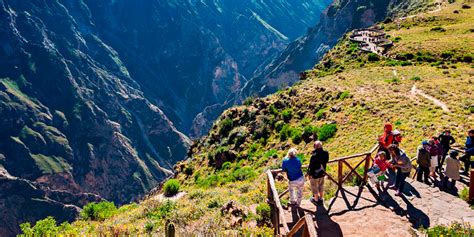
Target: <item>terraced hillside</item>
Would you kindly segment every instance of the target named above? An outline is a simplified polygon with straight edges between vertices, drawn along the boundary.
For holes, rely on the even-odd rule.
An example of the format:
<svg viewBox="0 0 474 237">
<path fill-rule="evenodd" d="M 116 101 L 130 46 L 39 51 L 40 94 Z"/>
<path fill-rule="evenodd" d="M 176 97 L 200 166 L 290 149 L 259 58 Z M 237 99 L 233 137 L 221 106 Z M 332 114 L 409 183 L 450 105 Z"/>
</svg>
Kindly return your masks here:
<svg viewBox="0 0 474 237">
<path fill-rule="evenodd" d="M 173 198 L 166 198 L 158 190 L 141 203 L 124 206 L 117 211 L 110 209 L 111 217 L 101 221 L 82 220 L 58 229 L 58 231 L 81 233 L 130 233 L 163 232 L 167 223 L 174 223 L 177 233 L 208 233 L 212 232 L 233 233 L 273 233 L 268 226 L 268 211 L 264 171 L 279 166 L 289 147 L 297 147 L 304 163 L 308 163 L 312 147 L 311 142 L 314 135 L 323 141 L 332 158 L 369 150 L 373 145 L 385 122 L 392 122 L 402 133 L 404 138 L 401 146 L 410 156 L 414 155 L 416 146 L 425 138 L 438 133 L 445 128 L 450 128 L 457 141 L 464 141 L 465 131 L 474 128 L 474 66 L 472 61 L 474 46 L 474 10 L 466 3 L 458 1 L 450 4 L 444 3 L 439 11 L 427 12 L 401 19 L 391 19 L 379 24 L 389 35 L 394 44 L 385 57 L 363 52 L 345 36 L 308 75 L 307 79 L 292 87 L 266 97 L 246 101 L 245 105 L 234 107 L 224 112 L 206 137 L 196 141 L 189 152 L 190 158 L 175 167 L 181 192 Z M 326 199 L 331 197 L 333 188 L 329 186 Z"/>
</svg>

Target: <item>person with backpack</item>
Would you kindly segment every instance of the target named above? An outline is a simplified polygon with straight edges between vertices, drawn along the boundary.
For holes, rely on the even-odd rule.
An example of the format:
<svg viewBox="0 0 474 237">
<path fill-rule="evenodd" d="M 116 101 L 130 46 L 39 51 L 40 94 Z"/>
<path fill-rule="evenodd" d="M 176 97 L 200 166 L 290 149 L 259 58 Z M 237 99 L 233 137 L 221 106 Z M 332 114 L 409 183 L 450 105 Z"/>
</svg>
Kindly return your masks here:
<svg viewBox="0 0 474 237">
<path fill-rule="evenodd" d="M 451 181 L 449 189 L 453 190 L 455 187 L 456 181 L 460 179 L 460 172 L 459 174 L 460 166 L 460 162 L 457 158 L 457 157 L 459 153 L 456 151 L 451 151 L 448 158 L 446 160 L 446 165 L 445 176 L 443 179 L 443 183 L 442 187 L 445 189 L 448 189 L 448 183 L 450 178 L 452 180 Z"/>
<path fill-rule="evenodd" d="M 302 164 L 300 159 L 297 156 L 297 151 L 295 148 L 291 148 L 288 152 L 286 157 L 283 161 L 282 165 L 282 169 L 287 175 L 289 182 L 290 205 L 294 207 L 298 207 L 300 206 L 303 194 L 304 182 L 304 176 L 301 168 Z"/>
<path fill-rule="evenodd" d="M 417 172 L 417 181 L 422 182 L 423 182 L 428 185 L 432 185 L 431 184 L 429 180 L 429 175 L 431 163 L 430 161 L 431 157 L 429 151 L 428 152 L 429 147 L 429 143 L 427 141 L 423 141 L 421 145 L 418 147 L 417 152 L 417 161 L 418 165 Z"/>
<path fill-rule="evenodd" d="M 468 177 L 471 167 L 471 156 L 474 156 L 474 129 L 468 131 L 468 135 L 466 139 L 465 146 L 465 154 L 459 159 L 463 161 L 464 165 L 464 170 L 463 174 L 467 175 Z"/>
<path fill-rule="evenodd" d="M 451 130 L 446 129 L 443 133 L 438 136 L 439 143 L 440 143 L 441 152 L 441 156 L 439 162 L 439 170 L 441 171 L 443 168 L 444 162 L 452 145 L 455 143 L 455 139 L 451 136 L 450 131 Z"/>
<path fill-rule="evenodd" d="M 408 177 L 411 171 L 412 167 L 411 161 L 410 160 L 406 154 L 400 150 L 398 146 L 395 144 L 393 144 L 388 147 L 389 152 L 391 153 L 392 159 L 392 163 L 393 167 L 397 169 L 396 180 L 395 184 L 390 187 L 391 188 L 396 190 L 397 191 L 395 195 L 398 196 L 402 196 L 406 178 Z"/>
<path fill-rule="evenodd" d="M 310 182 L 313 195 L 310 200 L 313 204 L 317 205 L 321 205 L 323 203 L 324 193 L 324 180 L 326 168 L 327 164 L 329 160 L 329 153 L 323 149 L 322 142 L 318 140 L 314 144 L 314 150 L 311 157 L 309 165 L 307 174 L 310 178 Z"/>
</svg>

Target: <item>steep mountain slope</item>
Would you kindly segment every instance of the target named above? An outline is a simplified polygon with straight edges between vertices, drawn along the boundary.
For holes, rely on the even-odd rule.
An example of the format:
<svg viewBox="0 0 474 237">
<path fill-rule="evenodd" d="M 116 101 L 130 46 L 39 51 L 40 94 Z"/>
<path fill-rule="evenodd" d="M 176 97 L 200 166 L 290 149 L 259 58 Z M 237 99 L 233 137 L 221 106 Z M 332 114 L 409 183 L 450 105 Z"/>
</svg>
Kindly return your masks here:
<svg viewBox="0 0 474 237">
<path fill-rule="evenodd" d="M 414 1 L 386 0 L 365 0 L 361 1 L 345 0 L 340 0 L 334 2 L 325 12 L 321 19 L 319 24 L 309 30 L 308 33 L 290 44 L 286 49 L 269 63 L 260 67 L 252 78 L 243 90 L 241 98 L 244 98 L 256 92 L 260 95 L 266 95 L 295 82 L 299 79 L 299 73 L 305 70 L 309 69 L 323 57 L 325 53 L 335 45 L 340 37 L 348 31 L 353 29 L 366 27 L 390 17 L 403 15 L 426 9 L 432 7 L 432 0 Z"/>
<path fill-rule="evenodd" d="M 301 2 L 289 1 L 231 1 L 227 0 L 185 1 L 138 1 L 120 0 L 118 1 L 104 1 L 99 4 L 94 1 L 85 1 L 91 12 L 91 19 L 98 28 L 103 39 L 119 52 L 132 76 L 138 80 L 148 98 L 160 106 L 181 131 L 192 136 L 200 136 L 207 130 L 223 109 L 229 107 L 232 103 L 230 95 L 239 90 L 252 75 L 254 70 L 267 59 L 284 49 L 289 42 L 304 33 L 307 28 L 316 24 L 323 9 L 329 4 L 330 0 L 306 0 Z"/>
<path fill-rule="evenodd" d="M 283 1 L 212 1 L 148 1 L 114 0 L 104 1 L 80 0 L 28 1 L 0 0 L 0 179 L 0 193 L 6 193 L 27 186 L 34 195 L 26 191 L 0 197 L 1 212 L 0 217 L 0 235 L 10 235 L 18 231 L 18 223 L 54 215 L 62 220 L 71 220 L 85 201 L 104 198 L 119 203 L 129 202 L 152 188 L 169 175 L 174 164 L 185 158 L 190 143 L 189 134 L 197 135 L 206 130 L 226 105 L 229 94 L 239 89 L 252 71 L 268 57 L 282 50 L 288 42 L 301 34 L 310 26 L 316 23 L 320 13 L 330 1 L 305 0 L 301 2 Z M 43 212 L 30 212 L 28 207 L 41 202 Z M 201 111 L 209 112 L 195 118 Z M 193 120 L 198 121 L 192 130 Z M 59 192 L 65 195 L 51 195 Z"/>
<path fill-rule="evenodd" d="M 392 122 L 403 134 L 402 148 L 412 157 L 421 141 L 448 127 L 458 142 L 464 141 L 465 131 L 474 127 L 474 100 L 472 89 L 474 78 L 473 58 L 474 40 L 474 10 L 463 6 L 461 2 L 444 4 L 440 11 L 424 13 L 407 18 L 379 24 L 396 43 L 388 52 L 390 58 L 375 56 L 362 51 L 345 36 L 308 74 L 308 79 L 300 82 L 290 88 L 266 97 L 247 101 L 246 105 L 234 107 L 225 111 L 216 122 L 208 135 L 194 143 L 189 153 L 190 158 L 176 166 L 178 180 L 184 193 L 171 198 L 163 197 L 159 190 L 140 203 L 121 207 L 112 217 L 102 221 L 78 220 L 68 227 L 57 230 L 65 233 L 128 234 L 162 233 L 166 223 L 174 223 L 177 233 L 214 234 L 218 232 L 222 234 L 273 233 L 268 227 L 268 213 L 266 207 L 266 181 L 264 173 L 267 169 L 279 167 L 290 146 L 298 148 L 302 161 L 307 164 L 312 150 L 312 136 L 316 135 L 322 140 L 332 159 L 342 156 L 366 151 L 373 146 L 385 122 Z M 449 113 L 432 100 L 411 91 L 415 85 L 418 90 L 442 102 L 449 108 Z M 326 201 L 334 194 L 335 187 L 327 181 Z M 277 186 L 281 194 L 284 187 Z M 331 168 L 327 172 L 337 172 Z"/>
</svg>

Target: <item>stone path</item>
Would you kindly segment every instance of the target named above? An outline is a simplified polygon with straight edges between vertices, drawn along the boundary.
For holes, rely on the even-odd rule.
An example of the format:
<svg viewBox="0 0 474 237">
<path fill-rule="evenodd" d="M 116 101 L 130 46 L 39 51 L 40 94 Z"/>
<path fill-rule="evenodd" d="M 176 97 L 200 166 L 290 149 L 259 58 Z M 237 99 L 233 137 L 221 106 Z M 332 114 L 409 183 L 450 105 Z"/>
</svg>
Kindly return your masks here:
<svg viewBox="0 0 474 237">
<path fill-rule="evenodd" d="M 417 229 L 422 226 L 427 227 L 438 225 L 448 225 L 454 222 L 468 223 L 474 226 L 474 212 L 466 202 L 448 193 L 443 192 L 436 188 L 408 179 L 403 197 L 396 197 L 394 190 L 377 190 L 371 187 L 365 187 L 361 189 L 357 187 L 345 187 L 346 191 L 340 192 L 338 197 L 330 208 L 329 216 L 327 212 L 328 206 L 316 206 L 307 200 L 303 201 L 300 209 L 287 210 L 285 216 L 290 228 L 301 217 L 308 213 L 313 215 L 319 236 L 390 236 L 411 236 L 418 234 Z"/>
</svg>

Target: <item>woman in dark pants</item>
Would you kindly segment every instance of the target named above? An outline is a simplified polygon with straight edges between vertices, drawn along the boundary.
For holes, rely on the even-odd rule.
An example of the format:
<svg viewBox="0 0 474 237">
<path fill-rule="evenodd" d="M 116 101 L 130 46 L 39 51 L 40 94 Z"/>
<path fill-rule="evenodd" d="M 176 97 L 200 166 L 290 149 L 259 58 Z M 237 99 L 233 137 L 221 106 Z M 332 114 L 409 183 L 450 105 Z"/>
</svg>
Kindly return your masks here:
<svg viewBox="0 0 474 237">
<path fill-rule="evenodd" d="M 396 179 L 395 185 L 394 185 L 389 188 L 395 189 L 397 191 L 396 196 L 400 196 L 402 195 L 405 184 L 405 180 L 409 175 L 411 171 L 412 165 L 410 160 L 406 154 L 401 151 L 397 145 L 393 144 L 388 147 L 388 151 L 391 152 L 393 168 L 394 166 L 397 170 Z"/>
</svg>

